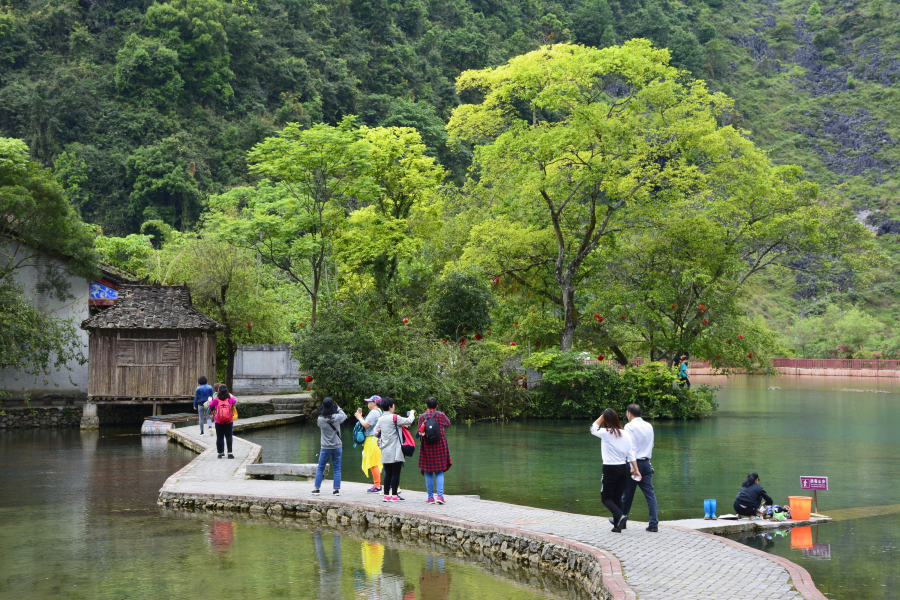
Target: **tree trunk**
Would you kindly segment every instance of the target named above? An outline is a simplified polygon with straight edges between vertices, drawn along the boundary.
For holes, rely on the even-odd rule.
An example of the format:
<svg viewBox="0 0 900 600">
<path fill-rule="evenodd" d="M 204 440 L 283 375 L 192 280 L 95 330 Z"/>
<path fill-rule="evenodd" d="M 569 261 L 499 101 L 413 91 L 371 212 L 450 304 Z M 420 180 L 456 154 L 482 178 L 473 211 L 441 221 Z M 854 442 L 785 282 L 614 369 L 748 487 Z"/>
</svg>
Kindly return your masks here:
<svg viewBox="0 0 900 600">
<path fill-rule="evenodd" d="M 610 348 L 615 356 L 617 361 L 623 366 L 628 366 L 630 362 L 621 349 L 616 345 L 611 345 Z"/>
<path fill-rule="evenodd" d="M 560 350 L 565 352 L 571 350 L 574 342 L 575 332 L 577 321 L 577 317 L 574 298 L 575 292 L 574 286 L 567 282 L 562 282 L 560 285 L 562 293 L 565 320 L 561 338 Z"/>
<path fill-rule="evenodd" d="M 234 360 L 236 352 L 235 345 L 232 339 L 230 328 L 226 328 L 225 335 L 226 357 L 226 365 L 225 382 L 228 389 L 233 395 L 233 384 L 234 364 Z"/>
<path fill-rule="evenodd" d="M 311 317 L 310 324 L 311 328 L 315 326 L 316 322 L 317 308 L 317 293 L 312 293 L 314 294 L 310 294 L 311 304 Z"/>
</svg>

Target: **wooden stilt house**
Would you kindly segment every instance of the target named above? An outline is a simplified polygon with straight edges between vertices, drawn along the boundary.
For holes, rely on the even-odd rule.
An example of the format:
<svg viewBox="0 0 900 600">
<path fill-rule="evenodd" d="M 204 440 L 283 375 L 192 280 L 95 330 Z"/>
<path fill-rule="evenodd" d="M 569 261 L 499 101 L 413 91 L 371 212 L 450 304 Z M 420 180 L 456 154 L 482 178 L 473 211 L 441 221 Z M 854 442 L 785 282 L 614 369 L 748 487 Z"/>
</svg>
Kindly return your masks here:
<svg viewBox="0 0 900 600">
<path fill-rule="evenodd" d="M 115 305 L 84 321 L 80 326 L 89 332 L 89 366 L 88 401 L 98 403 L 150 403 L 155 404 L 185 402 L 192 399 L 199 375 L 204 375 L 212 382 L 216 377 L 216 332 L 223 329 L 221 325 L 192 306 L 187 286 L 120 285 Z"/>
</svg>

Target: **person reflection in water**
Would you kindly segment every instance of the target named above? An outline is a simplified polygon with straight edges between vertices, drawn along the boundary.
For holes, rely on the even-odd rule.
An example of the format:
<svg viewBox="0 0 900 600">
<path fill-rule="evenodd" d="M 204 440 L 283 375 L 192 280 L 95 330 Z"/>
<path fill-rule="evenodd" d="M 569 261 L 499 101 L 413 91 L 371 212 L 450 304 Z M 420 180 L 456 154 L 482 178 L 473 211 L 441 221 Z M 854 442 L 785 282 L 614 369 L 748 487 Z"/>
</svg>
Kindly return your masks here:
<svg viewBox="0 0 900 600">
<path fill-rule="evenodd" d="M 234 542 L 236 527 L 236 522 L 228 520 L 214 519 L 209 527 L 208 544 L 211 549 L 221 554 L 226 555 L 231 548 Z"/>
<path fill-rule="evenodd" d="M 429 555 L 426 555 L 426 563 L 421 572 L 419 580 L 421 596 L 421 600 L 448 600 L 450 596 L 451 578 L 450 574 L 445 571 L 443 558 Z"/>
<path fill-rule="evenodd" d="M 330 562 L 327 556 L 324 545 L 321 532 L 316 530 L 314 537 L 319 569 L 320 581 L 318 599 L 323 600 L 341 600 L 342 596 L 341 592 L 342 570 L 341 535 L 333 535 L 332 550 L 332 556 Z"/>
</svg>

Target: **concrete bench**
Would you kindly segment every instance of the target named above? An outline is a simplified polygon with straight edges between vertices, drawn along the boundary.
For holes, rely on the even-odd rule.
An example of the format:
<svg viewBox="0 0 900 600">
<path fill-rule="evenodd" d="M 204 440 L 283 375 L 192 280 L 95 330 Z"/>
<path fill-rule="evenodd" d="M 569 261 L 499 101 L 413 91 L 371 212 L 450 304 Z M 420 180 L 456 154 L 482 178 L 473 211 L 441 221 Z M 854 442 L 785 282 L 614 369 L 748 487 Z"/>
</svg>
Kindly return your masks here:
<svg viewBox="0 0 900 600">
<path fill-rule="evenodd" d="M 247 465 L 246 470 L 246 474 L 252 479 L 263 479 L 274 480 L 276 475 L 287 476 L 305 477 L 308 480 L 315 478 L 317 468 L 317 464 L 264 463 Z M 326 463 L 325 470 L 325 475 L 328 475 L 330 465 Z"/>
</svg>

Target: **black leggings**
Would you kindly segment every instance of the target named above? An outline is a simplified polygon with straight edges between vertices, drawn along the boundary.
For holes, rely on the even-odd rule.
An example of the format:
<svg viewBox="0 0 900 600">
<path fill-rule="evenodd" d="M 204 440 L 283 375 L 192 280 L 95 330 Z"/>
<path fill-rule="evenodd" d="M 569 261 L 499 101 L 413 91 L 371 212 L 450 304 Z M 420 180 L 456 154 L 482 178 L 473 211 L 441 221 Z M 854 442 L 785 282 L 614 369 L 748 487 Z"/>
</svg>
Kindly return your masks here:
<svg viewBox="0 0 900 600">
<path fill-rule="evenodd" d="M 622 504 L 622 498 L 627 486 L 630 475 L 630 465 L 626 464 L 618 465 L 608 465 L 604 464 L 602 469 L 601 492 L 601 499 L 603 503 L 611 512 L 615 523 L 618 524 L 619 520 L 623 515 Z"/>
<path fill-rule="evenodd" d="M 216 446 L 219 454 L 224 454 L 224 446 L 227 444 L 228 453 L 231 454 L 233 449 L 233 423 L 221 424 L 217 423 L 215 424 L 216 436 Z"/>
<path fill-rule="evenodd" d="M 404 464 L 403 462 L 396 462 L 392 463 L 383 463 L 383 475 L 384 495 L 397 495 L 399 487 L 400 481 L 401 470 Z"/>
</svg>

